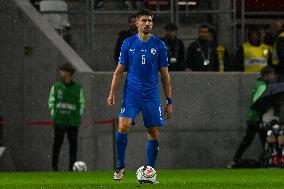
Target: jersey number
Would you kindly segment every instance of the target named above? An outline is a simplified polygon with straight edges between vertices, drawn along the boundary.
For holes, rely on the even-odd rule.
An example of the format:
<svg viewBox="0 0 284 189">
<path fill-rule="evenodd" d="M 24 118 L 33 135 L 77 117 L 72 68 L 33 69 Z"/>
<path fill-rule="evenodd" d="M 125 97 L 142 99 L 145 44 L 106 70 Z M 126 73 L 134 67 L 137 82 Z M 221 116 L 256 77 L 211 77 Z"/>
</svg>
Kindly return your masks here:
<svg viewBox="0 0 284 189">
<path fill-rule="evenodd" d="M 146 62 L 145 55 L 142 55 L 142 64 L 145 64 Z"/>
</svg>

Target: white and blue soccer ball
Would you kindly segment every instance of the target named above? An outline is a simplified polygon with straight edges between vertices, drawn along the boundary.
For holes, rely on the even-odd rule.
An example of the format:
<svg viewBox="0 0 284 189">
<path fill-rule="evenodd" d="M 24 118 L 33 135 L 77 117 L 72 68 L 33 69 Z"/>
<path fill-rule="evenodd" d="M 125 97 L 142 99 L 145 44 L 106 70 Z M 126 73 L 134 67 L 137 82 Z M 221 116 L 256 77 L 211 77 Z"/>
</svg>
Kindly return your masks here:
<svg viewBox="0 0 284 189">
<path fill-rule="evenodd" d="M 139 168 L 138 169 L 136 173 L 136 178 L 138 183 L 140 184 L 144 184 L 148 183 L 153 184 L 157 183 L 156 178 L 157 180 L 157 173 L 154 168 L 153 168 L 150 166 L 142 166 Z"/>
<path fill-rule="evenodd" d="M 87 166 L 85 162 L 81 161 L 76 161 L 73 165 L 73 171 L 76 172 L 86 172 L 87 170 Z"/>
</svg>

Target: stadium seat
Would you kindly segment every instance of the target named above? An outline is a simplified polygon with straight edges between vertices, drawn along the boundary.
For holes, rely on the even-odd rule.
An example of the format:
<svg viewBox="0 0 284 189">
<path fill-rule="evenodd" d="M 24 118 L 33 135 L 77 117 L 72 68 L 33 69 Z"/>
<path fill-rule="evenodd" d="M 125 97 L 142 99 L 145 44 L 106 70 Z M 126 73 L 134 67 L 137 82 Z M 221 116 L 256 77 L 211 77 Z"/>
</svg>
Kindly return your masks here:
<svg viewBox="0 0 284 189">
<path fill-rule="evenodd" d="M 65 28 L 69 28 L 70 26 L 70 24 L 68 18 L 68 14 L 66 13 L 46 13 L 49 12 L 64 12 L 68 11 L 68 7 L 66 2 L 62 0 L 55 0 L 57 1 L 51 0 L 44 0 L 40 2 L 40 12 L 42 12 L 43 16 L 46 18 L 53 28 L 61 30 Z"/>
<path fill-rule="evenodd" d="M 169 3 L 168 0 L 145 0 L 144 2 L 150 7 L 155 7 L 155 9 L 157 12 L 161 10 L 161 9 L 165 9 L 169 7 Z"/>
</svg>

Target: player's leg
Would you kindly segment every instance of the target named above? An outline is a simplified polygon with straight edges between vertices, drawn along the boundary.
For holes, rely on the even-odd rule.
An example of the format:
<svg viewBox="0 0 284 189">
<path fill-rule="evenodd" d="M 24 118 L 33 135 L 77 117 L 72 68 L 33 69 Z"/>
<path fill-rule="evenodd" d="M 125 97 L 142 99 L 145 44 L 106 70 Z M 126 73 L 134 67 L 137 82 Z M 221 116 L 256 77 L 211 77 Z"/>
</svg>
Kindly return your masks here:
<svg viewBox="0 0 284 189">
<path fill-rule="evenodd" d="M 158 155 L 159 147 L 159 142 L 160 128 L 159 126 L 157 127 L 152 127 L 147 129 L 148 140 L 147 143 L 147 166 L 155 167 L 156 160 Z"/>
<path fill-rule="evenodd" d="M 159 149 L 159 144 L 160 126 L 164 126 L 164 121 L 162 115 L 162 109 L 158 100 L 153 100 L 155 101 L 151 101 L 143 102 L 142 109 L 143 118 L 145 127 L 147 128 L 148 139 L 147 146 L 147 165 L 153 167 L 154 169 Z"/>
<path fill-rule="evenodd" d="M 125 153 L 128 141 L 128 130 L 130 129 L 132 121 L 132 119 L 130 118 L 121 117 L 120 119 L 119 117 L 119 126 L 116 134 L 116 138 L 117 150 L 118 163 L 119 167 L 125 168 Z"/>
<path fill-rule="evenodd" d="M 127 118 L 123 117 L 124 118 L 119 118 L 119 125 L 118 129 L 116 133 L 116 144 L 117 152 L 118 166 L 115 171 L 114 174 L 114 180 L 118 181 L 122 180 L 125 170 L 125 157 L 128 140 L 128 131 L 131 126 L 132 120 L 131 118 Z"/>
<path fill-rule="evenodd" d="M 58 158 L 59 160 L 60 149 L 62 145 L 64 138 L 65 130 L 65 126 L 56 124 L 54 126 L 54 142 L 52 152 L 52 167 L 53 171 L 58 171 Z"/>
<path fill-rule="evenodd" d="M 118 129 L 116 133 L 116 145 L 118 162 L 118 166 L 115 171 L 114 176 L 114 180 L 122 180 L 124 172 L 125 172 L 125 157 L 128 140 L 128 132 L 131 126 L 132 121 L 134 120 L 138 113 L 139 113 L 140 109 L 135 102 L 136 101 L 129 101 L 125 102 L 122 105 L 121 111 L 119 117 L 119 125 Z"/>
<path fill-rule="evenodd" d="M 78 127 L 74 127 L 70 126 L 67 129 L 67 136 L 69 143 L 69 171 L 72 171 L 73 164 L 75 163 L 77 156 L 77 145 Z"/>
</svg>

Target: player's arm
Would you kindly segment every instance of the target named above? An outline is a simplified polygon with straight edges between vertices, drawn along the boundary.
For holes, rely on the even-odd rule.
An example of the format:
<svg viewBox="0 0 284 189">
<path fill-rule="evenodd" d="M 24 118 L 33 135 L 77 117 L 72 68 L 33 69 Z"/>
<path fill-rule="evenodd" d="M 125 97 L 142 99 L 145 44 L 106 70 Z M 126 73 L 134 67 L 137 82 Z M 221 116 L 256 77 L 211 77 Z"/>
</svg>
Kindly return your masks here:
<svg viewBox="0 0 284 189">
<path fill-rule="evenodd" d="M 108 98 L 107 99 L 107 103 L 110 107 L 111 106 L 115 104 L 115 97 L 118 86 L 121 78 L 124 71 L 124 65 L 120 64 L 119 63 L 113 75 L 112 84 L 111 82 L 111 87 Z"/>
<path fill-rule="evenodd" d="M 164 90 L 165 95 L 167 100 L 167 103 L 164 109 L 164 111 L 166 119 L 168 119 L 170 118 L 172 113 L 173 113 L 172 107 L 171 92 L 171 85 L 170 78 L 168 70 L 168 67 L 162 67 L 161 69 L 160 67 L 161 79 Z"/>
</svg>

